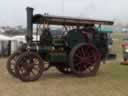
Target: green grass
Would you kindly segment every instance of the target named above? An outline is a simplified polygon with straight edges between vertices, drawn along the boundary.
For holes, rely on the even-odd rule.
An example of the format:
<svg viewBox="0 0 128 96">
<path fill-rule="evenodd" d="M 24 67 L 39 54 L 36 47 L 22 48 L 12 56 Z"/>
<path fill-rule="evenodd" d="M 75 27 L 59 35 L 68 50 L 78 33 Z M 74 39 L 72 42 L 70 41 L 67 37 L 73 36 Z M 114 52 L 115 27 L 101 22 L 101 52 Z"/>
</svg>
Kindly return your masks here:
<svg viewBox="0 0 128 96">
<path fill-rule="evenodd" d="M 114 33 L 113 36 L 114 40 L 113 51 L 117 53 L 117 57 L 118 56 L 116 60 L 108 61 L 107 60 L 106 64 L 102 64 L 98 73 L 96 77 L 81 78 L 70 76 L 69 76 L 62 74 L 59 72 L 54 68 L 51 69 L 46 72 L 42 76 L 39 81 L 28 83 L 24 83 L 17 79 L 11 76 L 8 73 L 6 69 L 6 59 L 0 59 L 0 65 L 1 63 L 0 72 L 0 96 L 128 96 L 128 66 L 119 65 L 122 59 L 122 50 L 121 45 L 124 34 L 118 33 Z"/>
</svg>

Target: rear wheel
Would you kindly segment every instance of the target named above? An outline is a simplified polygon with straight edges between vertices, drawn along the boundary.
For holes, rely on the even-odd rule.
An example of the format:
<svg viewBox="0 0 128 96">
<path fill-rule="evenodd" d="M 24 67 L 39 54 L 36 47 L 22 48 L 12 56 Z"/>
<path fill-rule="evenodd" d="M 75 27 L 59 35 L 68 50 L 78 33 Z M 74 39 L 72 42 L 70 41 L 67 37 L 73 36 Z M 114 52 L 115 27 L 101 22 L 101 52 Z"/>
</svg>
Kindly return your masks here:
<svg viewBox="0 0 128 96">
<path fill-rule="evenodd" d="M 81 43 L 79 44 L 72 49 L 69 57 L 70 58 L 69 60 L 71 68 L 74 74 L 78 75 L 79 76 L 91 76 L 95 75 L 99 68 L 100 64 L 101 56 L 99 52 L 92 44 Z"/>
<path fill-rule="evenodd" d="M 13 77 L 17 77 L 15 70 L 16 61 L 17 57 L 21 54 L 18 52 L 13 53 L 11 56 L 10 55 L 7 61 L 7 66 L 6 66 L 8 71 Z"/>
<path fill-rule="evenodd" d="M 42 73 L 44 70 L 44 63 L 42 59 L 37 53 L 31 52 L 26 52 L 22 54 L 18 57 L 18 58 L 16 62 L 16 73 L 19 78 L 23 81 L 25 81 L 25 82 L 38 80 L 42 74 Z"/>
</svg>

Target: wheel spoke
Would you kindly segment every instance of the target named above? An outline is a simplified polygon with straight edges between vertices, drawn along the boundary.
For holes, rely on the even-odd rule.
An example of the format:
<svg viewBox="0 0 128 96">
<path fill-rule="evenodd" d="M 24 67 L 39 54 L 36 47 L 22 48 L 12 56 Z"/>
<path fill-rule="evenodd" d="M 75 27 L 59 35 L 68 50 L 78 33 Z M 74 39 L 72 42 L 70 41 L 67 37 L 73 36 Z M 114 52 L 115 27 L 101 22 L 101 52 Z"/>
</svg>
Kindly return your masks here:
<svg viewBox="0 0 128 96">
<path fill-rule="evenodd" d="M 82 57 L 77 54 L 75 54 L 75 58 L 76 57 L 79 59 Z"/>
<path fill-rule="evenodd" d="M 87 66 L 85 65 L 83 66 L 86 71 L 87 67 Z"/>
<path fill-rule="evenodd" d="M 86 55 L 87 56 L 88 56 L 88 52 L 89 50 L 88 46 L 86 46 L 84 52 Z"/>
<path fill-rule="evenodd" d="M 40 67 L 36 68 L 38 67 L 35 67 L 32 69 L 38 72 L 40 71 Z"/>
<path fill-rule="evenodd" d="M 90 67 L 86 68 L 89 70 L 90 73 L 92 70 Z"/>
<path fill-rule="evenodd" d="M 81 50 L 83 57 L 85 57 L 85 53 L 83 48 L 81 48 Z"/>
<path fill-rule="evenodd" d="M 26 72 L 23 67 L 20 67 L 19 72 L 20 70 L 20 74 L 24 74 Z"/>
<path fill-rule="evenodd" d="M 33 71 L 32 69 L 31 73 L 35 76 L 37 75 L 33 72 Z"/>
</svg>

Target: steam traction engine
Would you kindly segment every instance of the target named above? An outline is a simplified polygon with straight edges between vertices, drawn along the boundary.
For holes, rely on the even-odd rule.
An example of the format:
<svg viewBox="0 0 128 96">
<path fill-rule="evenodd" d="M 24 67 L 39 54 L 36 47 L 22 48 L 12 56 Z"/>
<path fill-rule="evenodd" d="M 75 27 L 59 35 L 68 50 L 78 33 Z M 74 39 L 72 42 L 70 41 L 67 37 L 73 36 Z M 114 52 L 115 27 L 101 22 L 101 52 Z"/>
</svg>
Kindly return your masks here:
<svg viewBox="0 0 128 96">
<path fill-rule="evenodd" d="M 18 78 L 23 81 L 33 81 L 37 80 L 41 76 L 44 71 L 48 70 L 51 66 L 55 66 L 59 71 L 65 74 L 74 74 L 81 77 L 88 76 L 94 76 L 98 70 L 100 65 L 100 63 L 105 57 L 107 53 L 107 51 L 105 47 L 106 42 L 106 38 L 103 37 L 97 29 L 96 31 L 96 24 L 100 29 L 101 25 L 113 25 L 113 21 L 103 21 L 84 19 L 68 17 L 55 16 L 43 15 L 39 14 L 33 15 L 33 8 L 28 7 L 27 10 L 27 26 L 26 41 L 27 43 L 22 45 L 16 52 L 9 57 L 7 64 L 7 68 L 10 74 Z M 52 34 L 51 25 L 61 26 L 63 27 L 63 31 L 56 31 L 59 36 L 58 35 L 54 35 Z M 33 40 L 33 35 L 36 34 L 36 40 Z M 33 29 L 36 29 L 36 32 L 33 31 Z M 36 24 L 36 28 L 34 27 Z M 59 33 L 64 33 L 62 34 Z M 49 62 L 47 63 L 44 62 Z"/>
</svg>

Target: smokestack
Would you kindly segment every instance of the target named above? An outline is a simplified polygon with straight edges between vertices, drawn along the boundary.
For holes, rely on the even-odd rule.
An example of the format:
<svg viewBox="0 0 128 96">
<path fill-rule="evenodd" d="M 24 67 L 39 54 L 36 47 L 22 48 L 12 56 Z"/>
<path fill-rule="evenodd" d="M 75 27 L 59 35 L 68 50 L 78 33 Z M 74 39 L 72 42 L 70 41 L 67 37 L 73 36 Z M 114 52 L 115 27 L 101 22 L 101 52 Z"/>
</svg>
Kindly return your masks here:
<svg viewBox="0 0 128 96">
<path fill-rule="evenodd" d="M 26 37 L 27 43 L 31 43 L 32 42 L 33 28 L 32 20 L 33 14 L 33 8 L 29 7 L 26 8 L 27 14 L 27 30 Z"/>
</svg>

